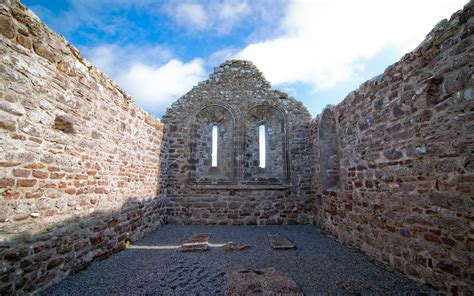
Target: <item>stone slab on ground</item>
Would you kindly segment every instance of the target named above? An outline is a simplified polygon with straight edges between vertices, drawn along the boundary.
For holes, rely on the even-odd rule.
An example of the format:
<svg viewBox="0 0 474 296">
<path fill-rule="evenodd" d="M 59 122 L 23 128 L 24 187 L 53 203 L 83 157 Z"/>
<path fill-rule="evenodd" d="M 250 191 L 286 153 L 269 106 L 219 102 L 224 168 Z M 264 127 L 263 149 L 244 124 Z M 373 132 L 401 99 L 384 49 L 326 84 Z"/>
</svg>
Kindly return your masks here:
<svg viewBox="0 0 474 296">
<path fill-rule="evenodd" d="M 272 248 L 272 249 L 279 250 L 295 249 L 295 248 L 294 244 L 282 235 L 278 233 L 271 233 L 267 232 L 267 235 L 269 243 Z"/>
<path fill-rule="evenodd" d="M 226 291 L 226 295 L 230 296 L 245 295 L 290 295 L 294 296 L 299 295 L 303 295 L 293 279 L 288 275 L 284 273 L 276 271 L 274 268 L 258 269 L 250 269 L 240 269 L 231 271 L 228 277 L 228 283 Z"/>
<path fill-rule="evenodd" d="M 189 239 L 185 240 L 179 249 L 180 252 L 203 252 L 208 251 L 210 234 L 208 233 L 194 233 Z"/>
<path fill-rule="evenodd" d="M 225 243 L 224 250 L 227 252 L 231 252 L 240 251 L 245 249 L 250 248 L 250 245 L 246 244 L 244 244 L 236 242 L 230 242 L 226 244 Z"/>
</svg>

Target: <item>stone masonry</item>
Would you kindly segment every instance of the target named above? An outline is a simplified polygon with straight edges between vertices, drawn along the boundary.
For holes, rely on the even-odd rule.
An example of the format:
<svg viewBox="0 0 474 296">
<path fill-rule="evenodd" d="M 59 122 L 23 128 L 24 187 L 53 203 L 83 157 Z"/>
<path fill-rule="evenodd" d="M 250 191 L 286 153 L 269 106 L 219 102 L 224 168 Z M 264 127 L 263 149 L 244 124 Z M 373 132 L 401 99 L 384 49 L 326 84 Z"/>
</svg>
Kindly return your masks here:
<svg viewBox="0 0 474 296">
<path fill-rule="evenodd" d="M 474 3 L 470 2 L 465 8 L 437 25 L 416 50 L 406 55 L 398 62 L 387 68 L 383 74 L 363 84 L 349 95 L 338 106 L 326 108 L 311 124 L 314 160 L 313 179 L 315 223 L 344 242 L 357 247 L 377 260 L 416 279 L 453 294 L 472 294 L 474 287 L 474 101 L 473 59 Z"/>
<path fill-rule="evenodd" d="M 58 35 L 52 32 L 29 10 L 15 0 L 0 3 L 0 138 L 0 295 L 31 292 L 62 279 L 69 273 L 82 269 L 95 259 L 103 258 L 123 248 L 125 240 L 136 240 L 161 223 L 160 205 L 155 198 L 159 189 L 159 159 L 163 125 L 157 119 L 136 107 L 132 100 L 113 82 L 83 59 L 75 48 Z"/>
<path fill-rule="evenodd" d="M 234 60 L 225 62 L 215 69 L 208 79 L 197 85 L 170 107 L 161 121 L 143 111 L 112 81 L 81 57 L 77 49 L 47 27 L 28 9 L 16 0 L 1 0 L 0 8 L 0 295 L 25 294 L 40 290 L 89 265 L 92 261 L 106 258 L 164 223 L 197 224 L 314 224 L 343 242 L 359 249 L 378 262 L 447 293 L 469 295 L 474 293 L 474 97 L 473 62 L 474 2 L 470 2 L 448 20 L 441 21 L 417 48 L 390 67 L 381 75 L 363 84 L 336 106 L 328 106 L 314 120 L 300 102 L 272 88 L 252 62 Z M 260 126 L 265 134 L 265 166 L 260 165 Z M 217 165 L 212 164 L 212 130 L 217 130 Z"/>
<path fill-rule="evenodd" d="M 309 160 L 310 154 L 309 130 L 311 119 L 310 114 L 301 103 L 281 92 L 274 90 L 252 63 L 244 61 L 227 61 L 214 70 L 209 79 L 201 83 L 172 105 L 163 118 L 165 132 L 161 162 L 161 197 L 166 200 L 165 206 L 168 221 L 172 223 L 229 224 L 233 225 L 250 224 L 286 224 L 309 223 L 311 219 L 311 193 Z M 258 126 L 262 124 L 266 126 L 267 164 L 265 168 L 259 168 Z M 218 167 L 211 167 L 211 130 L 214 125 L 219 126 L 218 147 Z"/>
</svg>

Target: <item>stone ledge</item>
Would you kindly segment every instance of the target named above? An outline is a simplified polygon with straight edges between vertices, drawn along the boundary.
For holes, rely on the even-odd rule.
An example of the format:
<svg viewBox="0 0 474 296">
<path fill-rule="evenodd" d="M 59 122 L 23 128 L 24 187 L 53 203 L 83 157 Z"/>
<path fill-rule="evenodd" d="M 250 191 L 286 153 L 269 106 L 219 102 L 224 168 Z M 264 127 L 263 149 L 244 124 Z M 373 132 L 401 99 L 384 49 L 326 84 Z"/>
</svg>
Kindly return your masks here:
<svg viewBox="0 0 474 296">
<path fill-rule="evenodd" d="M 189 185 L 190 190 L 191 189 L 195 189 L 216 190 L 285 190 L 290 188 L 290 185 L 213 185 L 209 184 L 203 185 L 199 184 L 201 185 Z"/>
</svg>

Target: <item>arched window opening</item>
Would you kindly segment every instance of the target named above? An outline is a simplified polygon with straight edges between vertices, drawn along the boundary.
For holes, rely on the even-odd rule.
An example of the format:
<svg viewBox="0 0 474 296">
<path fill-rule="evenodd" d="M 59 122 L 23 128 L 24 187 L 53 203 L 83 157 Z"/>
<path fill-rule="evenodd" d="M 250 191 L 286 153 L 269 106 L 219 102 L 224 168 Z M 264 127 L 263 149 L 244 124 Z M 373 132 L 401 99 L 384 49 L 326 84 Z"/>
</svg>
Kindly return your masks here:
<svg viewBox="0 0 474 296">
<path fill-rule="evenodd" d="M 212 128 L 212 145 L 211 143 L 212 148 L 211 153 L 212 163 L 212 167 L 217 167 L 217 162 L 218 144 L 218 127 L 217 125 L 213 125 Z"/>
<path fill-rule="evenodd" d="M 258 126 L 259 132 L 259 167 L 261 168 L 265 168 L 266 164 L 266 128 L 264 124 L 262 124 Z"/>
</svg>

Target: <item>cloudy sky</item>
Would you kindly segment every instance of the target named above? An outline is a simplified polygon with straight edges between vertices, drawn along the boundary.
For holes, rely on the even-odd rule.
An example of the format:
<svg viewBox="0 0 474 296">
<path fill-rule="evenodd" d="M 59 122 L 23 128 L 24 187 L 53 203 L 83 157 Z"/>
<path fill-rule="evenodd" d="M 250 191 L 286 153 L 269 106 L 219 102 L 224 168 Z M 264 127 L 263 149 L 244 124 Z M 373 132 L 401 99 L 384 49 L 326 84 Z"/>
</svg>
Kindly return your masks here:
<svg viewBox="0 0 474 296">
<path fill-rule="evenodd" d="M 87 59 L 121 85 L 124 90 L 135 98 L 139 106 L 161 118 L 170 103 L 184 94 L 200 81 L 206 79 L 215 67 L 227 59 L 235 58 L 250 60 L 260 69 L 275 88 L 288 93 L 305 104 L 314 117 L 328 104 L 336 104 L 363 82 L 383 72 L 386 67 L 400 59 L 403 54 L 414 49 L 440 20 L 448 18 L 468 1 L 462 0 L 325 0 L 304 1 L 254 0 L 201 0 L 197 1 L 111 0 L 23 0 L 45 23 L 77 47 Z"/>
</svg>

